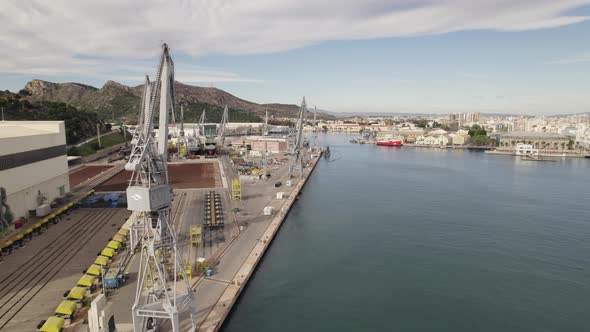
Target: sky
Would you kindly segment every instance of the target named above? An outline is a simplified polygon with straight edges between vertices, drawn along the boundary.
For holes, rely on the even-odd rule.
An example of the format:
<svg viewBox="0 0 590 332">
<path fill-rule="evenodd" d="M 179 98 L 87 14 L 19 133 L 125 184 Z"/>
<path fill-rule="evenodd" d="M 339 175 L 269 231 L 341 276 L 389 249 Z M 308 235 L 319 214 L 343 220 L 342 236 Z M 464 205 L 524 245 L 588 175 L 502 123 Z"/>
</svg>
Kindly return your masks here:
<svg viewBox="0 0 590 332">
<path fill-rule="evenodd" d="M 305 94 L 309 106 L 340 112 L 392 112 L 441 113 L 470 111 L 538 115 L 590 112 L 590 0 L 417 0 L 395 1 L 373 0 L 356 1 L 286 0 L 105 0 L 99 1 L 77 0 L 1 0 L 0 8 L 0 89 L 18 91 L 31 79 L 40 79 L 56 82 L 77 82 L 100 87 L 109 79 L 134 86 L 143 83 L 144 74 L 154 75 L 162 41 L 170 46 L 175 63 L 175 78 L 186 84 L 217 87 L 244 99 L 260 103 L 275 102 L 297 104 Z"/>
</svg>

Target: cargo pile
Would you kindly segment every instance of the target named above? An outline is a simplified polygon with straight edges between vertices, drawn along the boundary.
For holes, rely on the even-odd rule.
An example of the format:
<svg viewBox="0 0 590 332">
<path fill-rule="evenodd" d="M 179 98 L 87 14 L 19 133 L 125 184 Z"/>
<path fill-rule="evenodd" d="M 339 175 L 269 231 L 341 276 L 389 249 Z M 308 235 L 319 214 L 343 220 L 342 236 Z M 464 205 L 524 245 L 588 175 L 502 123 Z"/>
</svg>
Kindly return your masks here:
<svg viewBox="0 0 590 332">
<path fill-rule="evenodd" d="M 224 227 L 224 222 L 223 209 L 222 204 L 221 195 L 213 191 L 205 194 L 204 205 L 204 221 L 203 225 L 205 229 L 216 229 Z"/>
</svg>

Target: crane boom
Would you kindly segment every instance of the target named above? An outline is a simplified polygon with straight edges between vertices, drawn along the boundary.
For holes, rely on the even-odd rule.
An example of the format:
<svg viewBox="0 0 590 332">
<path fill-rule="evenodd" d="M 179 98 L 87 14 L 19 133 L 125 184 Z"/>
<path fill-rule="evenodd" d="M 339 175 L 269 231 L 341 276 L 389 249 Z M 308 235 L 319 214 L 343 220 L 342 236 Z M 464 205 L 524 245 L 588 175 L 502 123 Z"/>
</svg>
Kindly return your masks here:
<svg viewBox="0 0 590 332">
<path fill-rule="evenodd" d="M 193 293 L 186 278 L 186 274 L 180 263 L 174 228 L 170 219 L 171 213 L 172 190 L 169 184 L 167 167 L 168 147 L 168 123 L 169 115 L 174 112 L 174 65 L 167 45 L 163 44 L 155 81 L 151 84 L 146 77 L 142 104 L 143 120 L 141 131 L 138 135 L 125 169 L 133 171 L 127 193 L 128 209 L 135 213 L 137 220 L 132 227 L 132 235 L 137 232 L 136 238 L 141 239 L 141 251 L 138 280 L 135 299 L 132 309 L 134 332 L 140 332 L 159 325 L 161 319 L 169 319 L 173 332 L 180 332 L 179 312 L 189 310 L 193 330 L 195 330 Z M 152 134 L 155 110 L 158 109 L 159 125 L 159 134 L 157 142 Z M 178 275 L 183 277 L 185 284 L 184 290 L 180 291 L 177 287 Z"/>
<path fill-rule="evenodd" d="M 295 140 L 292 151 L 292 163 L 289 168 L 289 177 L 293 177 L 293 171 L 297 168 L 301 177 L 303 174 L 303 157 L 301 153 L 303 140 L 303 126 L 306 109 L 307 109 L 305 97 L 303 97 L 298 116 L 298 120 L 296 126 Z"/>
</svg>

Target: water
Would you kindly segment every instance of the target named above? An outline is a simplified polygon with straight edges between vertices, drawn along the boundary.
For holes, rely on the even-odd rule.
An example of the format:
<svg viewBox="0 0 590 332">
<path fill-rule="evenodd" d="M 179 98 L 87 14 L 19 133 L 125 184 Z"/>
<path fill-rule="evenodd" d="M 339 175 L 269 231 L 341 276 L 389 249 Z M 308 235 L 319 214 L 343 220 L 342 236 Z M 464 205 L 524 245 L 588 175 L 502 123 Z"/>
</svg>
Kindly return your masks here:
<svg viewBox="0 0 590 332">
<path fill-rule="evenodd" d="M 570 159 L 552 163 L 524 161 L 511 157 L 487 155 L 480 152 L 411 148 L 401 149 L 349 144 L 345 135 L 324 135 L 319 138 L 330 145 L 335 162 L 321 161 L 224 327 L 225 332 L 266 331 L 590 331 L 590 204 L 590 160 Z"/>
</svg>

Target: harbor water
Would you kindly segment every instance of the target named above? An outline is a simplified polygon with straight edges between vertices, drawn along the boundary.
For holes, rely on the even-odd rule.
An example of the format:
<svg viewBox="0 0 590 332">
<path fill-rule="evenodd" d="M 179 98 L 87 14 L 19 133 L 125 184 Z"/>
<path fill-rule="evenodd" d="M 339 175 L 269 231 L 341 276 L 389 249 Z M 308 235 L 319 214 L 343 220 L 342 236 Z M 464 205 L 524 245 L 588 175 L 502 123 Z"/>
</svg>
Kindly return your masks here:
<svg viewBox="0 0 590 332">
<path fill-rule="evenodd" d="M 331 148 L 333 161 L 321 160 L 223 328 L 225 332 L 270 331 L 590 331 L 590 159 L 566 159 L 550 163 L 529 161 L 465 150 L 413 148 L 394 148 L 349 144 L 351 136 L 322 134 L 316 139 Z"/>
</svg>

